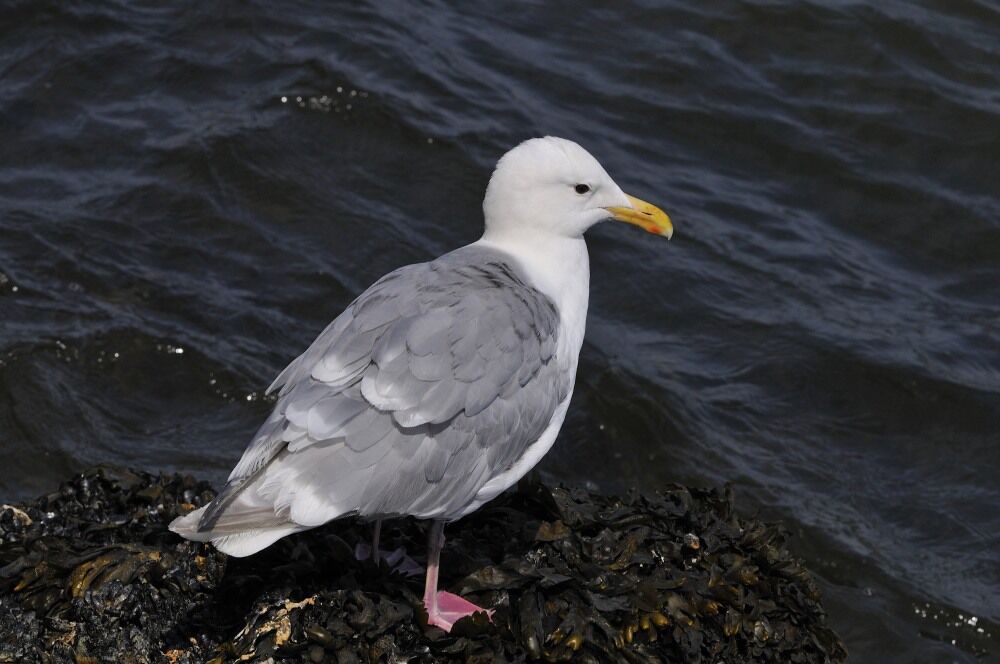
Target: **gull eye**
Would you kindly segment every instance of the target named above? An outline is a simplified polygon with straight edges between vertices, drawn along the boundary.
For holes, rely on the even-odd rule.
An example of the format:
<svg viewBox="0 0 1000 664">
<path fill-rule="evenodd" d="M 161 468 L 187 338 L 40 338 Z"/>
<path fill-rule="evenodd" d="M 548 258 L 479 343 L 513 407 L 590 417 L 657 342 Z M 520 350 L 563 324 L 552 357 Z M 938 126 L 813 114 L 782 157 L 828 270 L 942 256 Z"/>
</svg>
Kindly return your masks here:
<svg viewBox="0 0 1000 664">
<path fill-rule="evenodd" d="M 576 184 L 575 189 L 576 193 L 582 195 L 587 193 L 590 191 L 590 187 L 585 184 Z"/>
</svg>

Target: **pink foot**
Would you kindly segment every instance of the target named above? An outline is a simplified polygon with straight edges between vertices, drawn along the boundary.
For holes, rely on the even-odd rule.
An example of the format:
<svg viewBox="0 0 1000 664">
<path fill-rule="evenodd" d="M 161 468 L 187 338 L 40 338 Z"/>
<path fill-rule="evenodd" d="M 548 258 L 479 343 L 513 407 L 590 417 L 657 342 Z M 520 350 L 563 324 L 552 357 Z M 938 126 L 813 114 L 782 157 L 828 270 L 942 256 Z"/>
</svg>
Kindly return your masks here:
<svg viewBox="0 0 1000 664">
<path fill-rule="evenodd" d="M 425 608 L 428 613 L 428 623 L 450 633 L 455 622 L 462 618 L 478 612 L 485 612 L 491 623 L 494 609 L 483 609 L 457 595 L 444 591 L 437 591 L 436 608 L 428 606 L 425 600 Z"/>
</svg>

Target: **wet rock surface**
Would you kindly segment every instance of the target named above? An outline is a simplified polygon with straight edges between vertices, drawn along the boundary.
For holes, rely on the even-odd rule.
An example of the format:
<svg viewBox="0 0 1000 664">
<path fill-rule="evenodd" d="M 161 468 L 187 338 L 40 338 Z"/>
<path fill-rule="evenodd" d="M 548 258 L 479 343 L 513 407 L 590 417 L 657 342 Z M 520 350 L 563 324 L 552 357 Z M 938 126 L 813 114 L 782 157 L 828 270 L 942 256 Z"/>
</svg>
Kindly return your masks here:
<svg viewBox="0 0 1000 664">
<path fill-rule="evenodd" d="M 44 662 L 410 662 L 578 661 L 583 662 L 840 662 L 847 656 L 838 637 L 827 627 L 817 588 L 808 572 L 785 550 L 781 528 L 735 515 L 731 492 L 669 486 L 655 495 L 602 496 L 529 482 L 445 530 L 448 538 L 442 557 L 442 586 L 496 611 L 491 624 L 481 615 L 459 622 L 450 635 L 424 624 L 420 601 L 423 577 L 408 577 L 354 558 L 354 545 L 370 539 L 372 526 L 350 519 L 286 538 L 249 559 L 228 558 L 207 545 L 184 541 L 165 528 L 172 518 L 212 499 L 211 486 L 188 477 L 155 475 L 100 466 L 79 475 L 29 505 L 0 505 L 0 662 Z M 382 548 L 404 547 L 418 559 L 425 551 L 426 524 L 403 518 L 385 523 Z"/>
</svg>

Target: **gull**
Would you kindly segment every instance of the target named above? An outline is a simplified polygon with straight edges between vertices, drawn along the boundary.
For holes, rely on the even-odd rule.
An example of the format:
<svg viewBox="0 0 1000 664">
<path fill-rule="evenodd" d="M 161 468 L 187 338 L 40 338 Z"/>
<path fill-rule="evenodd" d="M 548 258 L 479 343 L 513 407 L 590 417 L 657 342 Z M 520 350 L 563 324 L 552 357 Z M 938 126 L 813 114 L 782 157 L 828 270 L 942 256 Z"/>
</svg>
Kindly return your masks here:
<svg viewBox="0 0 1000 664">
<path fill-rule="evenodd" d="M 498 162 L 486 190 L 483 206 L 485 231 L 479 240 L 424 263 L 402 267 L 382 277 L 350 304 L 276 379 L 267 392 L 279 390 L 274 410 L 254 436 L 216 499 L 171 523 L 170 529 L 188 539 L 211 542 L 229 556 L 249 556 L 283 537 L 349 515 L 375 522 L 374 556 L 378 556 L 377 532 L 383 519 L 407 516 L 430 520 L 424 602 L 429 624 L 449 631 L 458 619 L 484 609 L 438 588 L 439 556 L 444 543 L 444 524 L 466 516 L 510 487 L 535 466 L 553 445 L 568 410 L 584 335 L 589 295 L 589 258 L 584 232 L 609 218 L 670 238 L 674 229 L 668 216 L 657 207 L 624 193 L 593 156 L 575 142 L 554 137 L 529 139 L 507 152 Z"/>
</svg>

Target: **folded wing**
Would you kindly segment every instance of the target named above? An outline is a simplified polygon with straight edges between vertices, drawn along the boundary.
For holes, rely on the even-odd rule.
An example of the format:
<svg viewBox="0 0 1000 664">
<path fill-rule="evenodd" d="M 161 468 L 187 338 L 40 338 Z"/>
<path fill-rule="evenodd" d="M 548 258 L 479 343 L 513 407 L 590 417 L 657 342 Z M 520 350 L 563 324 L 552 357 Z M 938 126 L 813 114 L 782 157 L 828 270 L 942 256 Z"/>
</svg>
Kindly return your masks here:
<svg viewBox="0 0 1000 664">
<path fill-rule="evenodd" d="M 251 442 L 220 495 L 206 508 L 176 521 L 171 527 L 187 537 L 213 541 L 236 556 L 254 552 L 284 535 L 352 513 L 372 518 L 400 515 L 447 519 L 459 517 L 487 481 L 510 468 L 541 435 L 571 388 L 570 370 L 556 359 L 559 315 L 552 302 L 518 275 L 515 265 L 504 253 L 469 246 L 428 263 L 404 267 L 384 277 L 365 292 L 280 374 L 270 389 L 280 391 L 275 409 Z"/>
</svg>

